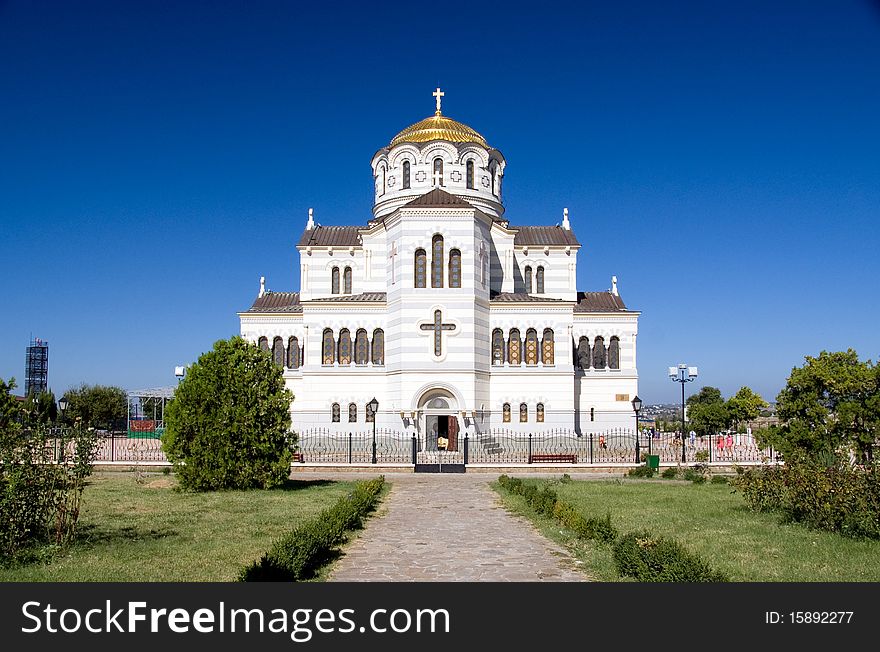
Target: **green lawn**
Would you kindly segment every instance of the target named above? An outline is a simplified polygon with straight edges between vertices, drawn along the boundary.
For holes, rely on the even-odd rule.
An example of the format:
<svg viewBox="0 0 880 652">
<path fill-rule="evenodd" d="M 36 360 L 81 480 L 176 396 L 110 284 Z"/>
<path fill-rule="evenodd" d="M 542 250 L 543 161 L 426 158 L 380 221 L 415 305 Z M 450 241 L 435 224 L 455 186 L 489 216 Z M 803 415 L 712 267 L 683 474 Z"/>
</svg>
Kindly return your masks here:
<svg viewBox="0 0 880 652">
<path fill-rule="evenodd" d="M 0 581 L 233 581 L 243 566 L 267 552 L 273 540 L 303 520 L 316 514 L 350 490 L 354 482 L 290 481 L 285 488 L 274 490 L 217 492 L 197 494 L 174 491 L 175 477 L 149 473 L 142 484 L 131 473 L 99 473 L 94 475 L 84 494 L 80 538 L 67 552 L 53 557 L 49 563 L 38 563 L 12 568 L 0 568 Z"/>
<path fill-rule="evenodd" d="M 779 516 L 749 511 L 742 498 L 726 485 L 701 485 L 661 480 L 621 480 L 615 481 L 578 481 L 554 485 L 558 495 L 578 506 L 584 513 L 602 515 L 610 509 L 613 523 L 621 533 L 643 528 L 678 540 L 690 550 L 699 554 L 734 581 L 803 581 L 807 582 L 880 581 L 880 542 L 850 539 L 837 534 L 815 531 L 798 524 L 781 524 Z M 576 540 L 555 521 L 535 514 L 520 497 L 507 494 L 496 485 L 507 508 L 531 518 L 545 535 L 569 547 L 583 563 L 587 573 L 599 581 L 617 581 L 610 548 Z"/>
</svg>

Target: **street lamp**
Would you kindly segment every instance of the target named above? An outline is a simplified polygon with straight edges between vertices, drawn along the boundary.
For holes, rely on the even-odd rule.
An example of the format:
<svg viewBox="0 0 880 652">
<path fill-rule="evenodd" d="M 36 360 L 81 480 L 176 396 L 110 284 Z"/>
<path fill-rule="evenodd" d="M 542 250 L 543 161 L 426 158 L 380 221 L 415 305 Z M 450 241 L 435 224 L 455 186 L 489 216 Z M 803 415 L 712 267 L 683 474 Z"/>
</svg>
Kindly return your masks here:
<svg viewBox="0 0 880 652">
<path fill-rule="evenodd" d="M 681 383 L 681 399 L 682 421 L 681 439 L 682 451 L 682 456 L 681 461 L 686 463 L 685 430 L 685 383 L 694 381 L 698 375 L 698 367 L 689 367 L 685 364 L 680 364 L 676 367 L 668 367 L 669 376 L 672 381 Z"/>
<path fill-rule="evenodd" d="M 62 419 L 66 410 L 68 406 L 68 400 L 62 396 L 58 402 L 58 408 Z"/>
<path fill-rule="evenodd" d="M 373 423 L 372 455 L 372 464 L 376 464 L 377 462 L 376 430 L 376 417 L 379 403 L 375 397 L 367 404 L 371 411 Z"/>
<path fill-rule="evenodd" d="M 635 413 L 635 463 L 640 464 L 640 450 L 639 433 L 638 429 L 639 425 L 639 413 L 642 407 L 642 401 L 637 394 L 631 402 Z"/>
</svg>

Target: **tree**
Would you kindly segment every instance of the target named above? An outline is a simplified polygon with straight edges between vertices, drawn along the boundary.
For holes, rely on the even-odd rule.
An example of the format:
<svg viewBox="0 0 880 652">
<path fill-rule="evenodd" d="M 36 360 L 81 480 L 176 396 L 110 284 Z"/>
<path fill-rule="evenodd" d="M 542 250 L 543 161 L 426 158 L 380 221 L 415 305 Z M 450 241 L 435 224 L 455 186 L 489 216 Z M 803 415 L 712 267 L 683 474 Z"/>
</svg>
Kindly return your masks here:
<svg viewBox="0 0 880 652">
<path fill-rule="evenodd" d="M 688 418 L 691 428 L 702 436 L 711 435 L 727 427 L 730 421 L 726 405 L 719 389 L 715 387 L 707 386 L 702 388 L 698 393 L 689 397 L 687 401 L 688 409 Z"/>
<path fill-rule="evenodd" d="M 267 488 L 280 485 L 289 477 L 294 437 L 290 432 L 290 404 L 294 396 L 285 387 L 281 369 L 273 362 L 271 354 L 237 336 L 227 340 L 216 341 L 212 350 L 201 355 L 178 386 L 174 400 L 166 409 L 166 433 L 163 439 L 163 449 L 174 465 L 182 486 L 187 489 L 199 491 L 222 489 Z"/>
<path fill-rule="evenodd" d="M 0 429 L 5 429 L 11 424 L 16 423 L 22 412 L 22 405 L 20 401 L 16 396 L 12 394 L 12 391 L 17 385 L 14 377 L 7 382 L 0 378 Z"/>
<path fill-rule="evenodd" d="M 871 361 L 861 362 L 853 349 L 842 352 L 821 352 L 818 357 L 806 356 L 804 367 L 793 368 L 786 385 L 777 397 L 777 412 L 782 422 L 781 427 L 769 429 L 762 439 L 787 455 L 800 452 L 813 456 L 825 453 L 835 453 L 842 447 L 851 447 L 865 462 L 873 459 L 872 448 L 880 431 L 880 371 Z"/>
<path fill-rule="evenodd" d="M 68 402 L 68 407 L 64 415 L 66 421 L 75 422 L 78 418 L 83 426 L 98 429 L 113 430 L 122 428 L 127 415 L 127 406 L 128 400 L 126 392 L 119 387 L 95 385 L 91 386 L 83 384 L 79 387 L 65 392 L 64 397 Z"/>
<path fill-rule="evenodd" d="M 736 427 L 743 422 L 748 422 L 758 417 L 763 409 L 767 408 L 768 404 L 764 401 L 762 397 L 746 386 L 742 386 L 737 393 L 727 401 L 727 410 L 731 421 Z"/>
</svg>

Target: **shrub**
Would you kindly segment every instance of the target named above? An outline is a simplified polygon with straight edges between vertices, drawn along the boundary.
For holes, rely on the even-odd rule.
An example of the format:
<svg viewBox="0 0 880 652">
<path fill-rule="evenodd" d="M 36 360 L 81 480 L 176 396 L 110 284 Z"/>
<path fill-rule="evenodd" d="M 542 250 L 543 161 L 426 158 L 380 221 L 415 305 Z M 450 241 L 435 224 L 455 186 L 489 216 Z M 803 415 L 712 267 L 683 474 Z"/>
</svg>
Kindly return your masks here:
<svg viewBox="0 0 880 652">
<path fill-rule="evenodd" d="M 345 540 L 346 531 L 361 527 L 363 517 L 375 507 L 384 483 L 384 475 L 372 480 L 358 483 L 353 491 L 322 512 L 315 518 L 302 524 L 272 544 L 271 549 L 256 562 L 243 569 L 239 575 L 239 581 L 299 581 L 310 578 L 331 556 L 334 548 Z"/>
<path fill-rule="evenodd" d="M 690 468 L 685 469 L 682 478 L 687 481 L 690 481 L 696 484 L 701 484 L 706 482 L 707 477 L 703 470 L 695 466 Z"/>
<path fill-rule="evenodd" d="M 81 428 L 53 430 L 51 434 L 45 429 L 21 430 L 14 423 L 0 428 L 0 556 L 7 562 L 13 559 L 31 543 L 48 540 L 59 546 L 68 544 L 75 539 L 83 492 L 87 479 L 91 474 L 99 439 L 93 431 Z"/>
<path fill-rule="evenodd" d="M 856 537 L 880 539 L 880 468 L 875 464 L 862 467 L 852 467 L 844 463 L 828 468 L 810 461 L 788 462 L 785 466 L 765 467 L 744 471 L 731 482 L 743 496 L 751 508 L 758 511 L 779 511 L 787 519 L 819 529 Z"/>
<path fill-rule="evenodd" d="M 712 475 L 710 482 L 713 484 L 729 484 L 729 480 L 727 476 L 719 475 Z"/>
<path fill-rule="evenodd" d="M 694 455 L 694 461 L 700 463 L 707 463 L 709 460 L 709 452 L 706 450 L 699 450 Z"/>
<path fill-rule="evenodd" d="M 641 465 L 643 466 L 638 466 L 631 469 L 626 474 L 631 477 L 649 478 L 653 477 L 655 471 L 653 468 L 646 465 Z"/>
<path fill-rule="evenodd" d="M 667 479 L 673 479 L 677 477 L 678 473 L 678 469 L 675 467 L 668 467 L 661 472 L 661 477 Z"/>
<path fill-rule="evenodd" d="M 728 580 L 725 575 L 712 569 L 704 560 L 684 549 L 677 541 L 656 536 L 646 531 L 629 533 L 617 540 L 613 547 L 613 556 L 618 573 L 623 576 L 628 576 L 642 582 L 723 582 Z"/>
<path fill-rule="evenodd" d="M 294 396 L 285 388 L 281 369 L 273 362 L 270 354 L 238 337 L 216 342 L 213 350 L 200 356 L 177 388 L 174 401 L 167 407 L 167 429 L 163 439 L 163 449 L 174 466 L 182 488 L 197 491 L 224 489 L 269 488 L 281 485 L 289 476 L 295 438 L 290 432 L 290 403 Z"/>
</svg>

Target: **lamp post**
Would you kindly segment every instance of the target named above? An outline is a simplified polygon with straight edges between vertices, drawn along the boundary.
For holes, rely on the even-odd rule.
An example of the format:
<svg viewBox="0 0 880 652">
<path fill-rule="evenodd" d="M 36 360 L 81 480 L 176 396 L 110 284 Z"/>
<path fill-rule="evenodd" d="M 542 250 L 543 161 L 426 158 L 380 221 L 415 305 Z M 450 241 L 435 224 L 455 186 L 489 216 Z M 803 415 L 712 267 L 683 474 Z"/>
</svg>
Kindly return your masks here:
<svg viewBox="0 0 880 652">
<path fill-rule="evenodd" d="M 376 428 L 376 417 L 379 403 L 375 397 L 368 403 L 368 406 L 371 410 L 373 425 L 372 452 L 372 464 L 376 464 L 377 462 Z"/>
<path fill-rule="evenodd" d="M 637 394 L 631 402 L 635 413 L 635 463 L 640 464 L 640 450 L 639 433 L 638 429 L 639 425 L 639 413 L 642 407 L 642 401 Z"/>
<path fill-rule="evenodd" d="M 68 406 L 68 400 L 62 396 L 58 402 L 58 408 L 61 418 L 63 419 L 66 410 Z"/>
<path fill-rule="evenodd" d="M 668 367 L 669 376 L 672 381 L 681 383 L 681 399 L 682 421 L 681 437 L 682 453 L 681 461 L 686 463 L 685 428 L 685 383 L 694 381 L 698 375 L 698 367 L 689 367 L 685 364 L 680 364 L 676 367 Z"/>
</svg>

